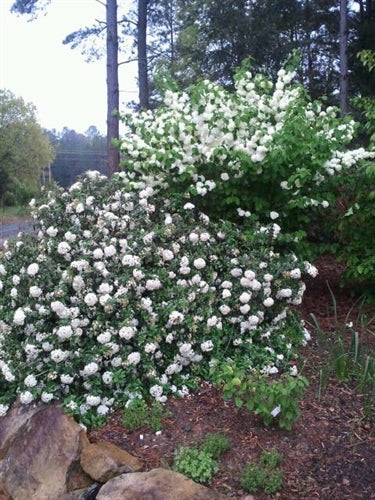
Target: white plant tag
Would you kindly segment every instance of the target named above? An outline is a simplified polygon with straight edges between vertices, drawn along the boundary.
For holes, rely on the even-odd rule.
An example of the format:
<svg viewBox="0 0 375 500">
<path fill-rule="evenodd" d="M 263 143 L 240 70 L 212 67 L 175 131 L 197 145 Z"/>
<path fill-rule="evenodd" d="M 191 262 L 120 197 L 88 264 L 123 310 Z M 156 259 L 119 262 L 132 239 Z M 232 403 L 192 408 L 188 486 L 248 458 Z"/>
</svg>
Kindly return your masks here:
<svg viewBox="0 0 375 500">
<path fill-rule="evenodd" d="M 279 406 L 275 407 L 270 413 L 272 417 L 276 417 L 281 411 L 281 407 Z"/>
</svg>

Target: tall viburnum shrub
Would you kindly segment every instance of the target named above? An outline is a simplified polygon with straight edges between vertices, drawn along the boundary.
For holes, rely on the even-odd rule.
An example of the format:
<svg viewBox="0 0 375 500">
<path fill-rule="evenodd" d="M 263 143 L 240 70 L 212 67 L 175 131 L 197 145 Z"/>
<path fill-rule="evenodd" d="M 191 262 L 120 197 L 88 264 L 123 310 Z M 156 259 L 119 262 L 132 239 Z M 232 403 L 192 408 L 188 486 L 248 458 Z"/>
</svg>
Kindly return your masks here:
<svg viewBox="0 0 375 500">
<path fill-rule="evenodd" d="M 164 105 L 155 111 L 144 111 L 137 114 L 129 113 L 124 116 L 125 134 L 121 144 L 125 169 L 130 179 L 144 179 L 153 185 L 163 187 L 167 193 L 190 193 L 195 204 L 211 216 L 235 220 L 242 216 L 255 218 L 267 223 L 271 213 L 279 217 L 278 221 L 287 240 L 303 239 L 317 219 L 321 227 L 321 212 L 335 202 L 336 176 L 368 154 L 362 149 L 345 152 L 346 145 L 351 141 L 356 124 L 348 117 L 343 120 L 338 117 L 338 109 L 331 107 L 324 109 L 319 101 L 310 102 L 302 87 L 293 84 L 294 72 L 279 70 L 277 82 L 273 83 L 260 74 L 254 76 L 243 68 L 237 73 L 235 92 L 230 92 L 209 81 L 203 81 L 190 88 L 189 93 L 165 90 Z"/>
<path fill-rule="evenodd" d="M 305 330 L 289 309 L 289 304 L 300 304 L 305 287 L 301 280 L 303 273 L 316 274 L 316 269 L 307 262 L 301 262 L 292 254 L 282 256 L 271 249 L 281 230 L 276 223 L 264 226 L 253 223 L 253 242 L 246 241 L 238 228 L 228 221 L 213 222 L 188 201 L 170 202 L 147 185 L 131 187 L 124 174 L 116 174 L 109 180 L 96 172 L 91 172 L 68 190 L 51 190 L 39 204 L 33 203 L 37 237 L 26 242 L 22 239 L 7 243 L 0 264 L 0 414 L 4 414 L 14 399 L 19 397 L 22 402 L 61 400 L 65 408 L 82 421 L 104 415 L 114 406 L 123 405 L 135 397 L 152 397 L 163 403 L 168 394 L 184 395 L 200 380 L 206 377 L 212 361 L 231 360 L 245 369 L 272 373 L 287 369 L 297 345 L 304 341 Z"/>
</svg>

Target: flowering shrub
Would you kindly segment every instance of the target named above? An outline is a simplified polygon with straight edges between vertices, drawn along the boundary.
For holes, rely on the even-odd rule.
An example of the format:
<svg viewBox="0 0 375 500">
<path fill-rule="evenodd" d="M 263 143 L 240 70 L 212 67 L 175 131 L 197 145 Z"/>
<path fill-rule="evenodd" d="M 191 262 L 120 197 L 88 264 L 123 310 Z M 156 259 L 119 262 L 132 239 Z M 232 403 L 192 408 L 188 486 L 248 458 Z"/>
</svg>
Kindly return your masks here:
<svg viewBox="0 0 375 500">
<path fill-rule="evenodd" d="M 148 184 L 164 188 L 168 194 L 189 192 L 195 205 L 209 215 L 234 220 L 241 218 L 245 227 L 249 216 L 268 223 L 269 217 L 277 219 L 283 230 L 284 238 L 279 241 L 302 241 L 314 222 L 322 228 L 321 213 L 335 201 L 335 185 L 340 174 L 359 160 L 369 155 L 364 149 L 345 151 L 345 147 L 352 139 L 356 125 L 349 117 L 343 120 L 338 117 L 338 109 L 331 107 L 325 108 L 317 101 L 310 103 L 302 87 L 293 84 L 294 73 L 280 69 L 275 85 L 260 74 L 254 76 L 244 68 L 237 73 L 235 93 L 227 91 L 217 84 L 204 81 L 192 87 L 189 93 L 165 90 L 164 105 L 155 111 L 144 111 L 138 114 L 130 113 L 122 117 L 126 127 L 124 138 L 121 143 L 125 169 L 129 178 L 145 180 Z"/>
<path fill-rule="evenodd" d="M 315 276 L 317 270 L 307 262 L 300 262 L 293 254 L 282 256 L 271 249 L 281 230 L 275 222 L 263 227 L 253 222 L 253 241 L 246 241 L 238 228 L 228 221 L 213 222 L 189 202 L 179 205 L 160 196 L 150 187 L 130 185 L 124 174 L 116 174 L 109 180 L 96 172 L 89 173 L 67 191 L 51 190 L 37 206 L 33 203 L 37 238 L 6 243 L 0 267 L 0 413 L 4 414 L 16 396 L 23 402 L 61 400 L 65 408 L 83 421 L 106 414 L 114 405 L 124 405 L 136 397 L 151 397 L 163 404 L 168 394 L 186 395 L 199 379 L 206 378 L 212 361 L 230 360 L 248 368 L 274 373 L 287 367 L 296 347 L 305 339 L 304 329 L 289 309 L 289 304 L 300 304 L 305 287 L 300 278 L 305 271 Z"/>
</svg>

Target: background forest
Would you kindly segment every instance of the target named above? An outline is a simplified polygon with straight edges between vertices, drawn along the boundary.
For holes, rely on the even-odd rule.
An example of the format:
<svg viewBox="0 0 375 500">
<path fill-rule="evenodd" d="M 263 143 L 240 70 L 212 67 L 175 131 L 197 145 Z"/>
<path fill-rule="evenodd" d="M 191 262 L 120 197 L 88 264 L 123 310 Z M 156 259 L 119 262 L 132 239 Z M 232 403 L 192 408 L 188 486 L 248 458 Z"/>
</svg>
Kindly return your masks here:
<svg viewBox="0 0 375 500">
<path fill-rule="evenodd" d="M 39 130 L 38 134 L 48 137 L 52 149 L 24 158 L 16 149 L 26 142 L 24 129 L 37 126 L 35 116 L 21 99 L 3 90 L 0 97 L 2 108 L 0 130 L 1 137 L 0 166 L 2 185 L 0 194 L 2 203 L 11 204 L 21 202 L 34 193 L 42 177 L 43 182 L 51 176 L 63 186 L 71 184 L 77 176 L 89 167 L 111 172 L 118 170 L 120 158 L 118 150 L 112 146 L 112 139 L 120 139 L 119 116 L 112 111 L 119 109 L 118 66 L 137 59 L 138 63 L 139 100 L 130 104 L 134 110 L 154 108 L 160 105 L 160 83 L 168 75 L 182 91 L 203 78 L 219 83 L 229 90 L 233 90 L 235 70 L 247 59 L 253 71 L 264 73 L 275 81 L 277 71 L 289 61 L 297 70 L 296 79 L 301 82 L 312 99 L 324 99 L 327 105 L 340 105 L 342 115 L 349 112 L 365 125 L 364 103 L 368 108 L 375 91 L 375 77 L 363 63 L 363 57 L 368 59 L 375 46 L 375 4 L 373 0 L 239 0 L 235 2 L 224 0 L 219 3 L 213 0 L 171 1 L 140 0 L 131 2 L 125 12 L 122 2 L 107 0 L 103 17 L 96 24 L 67 35 L 63 43 L 81 50 L 87 61 L 97 58 L 107 57 L 108 113 L 108 130 L 107 139 L 100 137 L 94 123 L 84 136 L 66 128 L 60 132 Z M 48 3 L 38 0 L 16 0 L 12 11 L 31 17 L 48 8 Z M 362 143 L 367 144 L 369 123 L 356 138 Z M 11 115 L 4 110 L 10 107 L 17 111 Z M 103 146 L 107 140 L 107 156 Z M 14 128 L 21 130 L 15 135 Z M 361 52 L 362 60 L 357 56 Z"/>
</svg>

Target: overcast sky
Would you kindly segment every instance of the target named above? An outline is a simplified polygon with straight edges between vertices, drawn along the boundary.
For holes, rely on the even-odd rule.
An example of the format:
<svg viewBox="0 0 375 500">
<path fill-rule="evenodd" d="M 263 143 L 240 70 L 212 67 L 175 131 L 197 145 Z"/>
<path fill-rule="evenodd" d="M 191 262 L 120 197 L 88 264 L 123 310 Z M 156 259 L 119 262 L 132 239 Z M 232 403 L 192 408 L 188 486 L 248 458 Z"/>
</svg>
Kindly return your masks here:
<svg viewBox="0 0 375 500">
<path fill-rule="evenodd" d="M 9 13 L 13 0 L 0 0 L 0 87 L 12 91 L 17 97 L 21 97 L 27 102 L 31 102 L 36 106 L 38 121 L 43 128 L 61 130 L 64 126 L 84 133 L 90 125 L 95 125 L 103 133 L 106 129 L 106 89 L 105 58 L 88 64 L 79 50 L 62 44 L 62 40 L 70 33 L 83 27 L 92 25 L 95 19 L 105 19 L 105 8 L 94 0 L 53 0 L 47 8 L 47 14 L 39 14 L 38 18 L 28 22 L 28 16 L 19 16 Z M 125 65 L 120 71 L 120 99 L 124 102 L 137 99 L 136 84 L 134 79 L 135 69 Z"/>
</svg>

